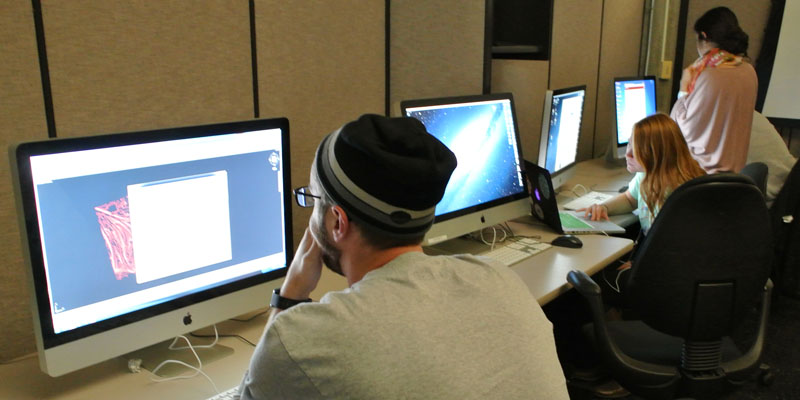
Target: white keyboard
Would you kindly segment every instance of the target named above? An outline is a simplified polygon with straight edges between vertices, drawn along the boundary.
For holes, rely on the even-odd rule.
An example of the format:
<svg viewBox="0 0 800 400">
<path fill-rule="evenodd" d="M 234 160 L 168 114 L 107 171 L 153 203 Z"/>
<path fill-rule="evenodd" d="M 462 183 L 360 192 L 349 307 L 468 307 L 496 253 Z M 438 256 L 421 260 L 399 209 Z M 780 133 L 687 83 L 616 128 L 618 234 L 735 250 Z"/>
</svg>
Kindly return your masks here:
<svg viewBox="0 0 800 400">
<path fill-rule="evenodd" d="M 592 205 L 601 203 L 606 200 L 615 196 L 612 194 L 592 191 L 584 195 L 566 203 L 563 207 L 569 210 L 575 210 L 583 208 L 587 208 Z"/>
<path fill-rule="evenodd" d="M 207 400 L 239 400 L 239 385 L 231 388 L 209 398 Z"/>
<path fill-rule="evenodd" d="M 541 252 L 551 247 L 549 243 L 543 243 L 531 238 L 514 238 L 508 240 L 497 246 L 494 249 L 482 254 L 482 255 L 498 261 L 508 266 L 512 265 Z"/>
</svg>

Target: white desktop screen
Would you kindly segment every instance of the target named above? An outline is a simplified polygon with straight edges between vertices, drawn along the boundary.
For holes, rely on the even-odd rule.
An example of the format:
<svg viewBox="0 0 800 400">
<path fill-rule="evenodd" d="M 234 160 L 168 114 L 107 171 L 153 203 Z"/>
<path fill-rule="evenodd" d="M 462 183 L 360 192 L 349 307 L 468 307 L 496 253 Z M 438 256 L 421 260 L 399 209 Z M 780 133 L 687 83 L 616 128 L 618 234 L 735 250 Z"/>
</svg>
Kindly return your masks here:
<svg viewBox="0 0 800 400">
<path fill-rule="evenodd" d="M 642 77 L 634 77 L 614 78 L 614 95 L 616 130 L 616 139 L 617 147 L 623 147 L 627 146 L 632 130 L 633 125 L 637 122 L 646 117 L 656 113 L 656 101 L 655 76 L 644 76 Z"/>
<path fill-rule="evenodd" d="M 288 172 L 288 121 L 276 119 L 26 143 L 17 146 L 13 153 L 18 203 L 35 297 L 40 352 L 77 342 L 98 350 L 94 362 L 150 344 L 126 337 L 122 329 L 141 323 L 152 339 L 163 340 L 180 333 L 180 317 L 167 329 L 157 324 L 151 318 L 177 310 L 195 315 L 196 322 L 209 324 L 258 308 L 264 301 L 250 303 L 250 309 L 233 308 L 208 301 L 284 276 L 291 254 L 291 217 Z M 54 376 L 86 365 L 77 359 L 72 366 L 44 357 L 43 368 Z M 91 339 L 113 331 L 118 345 L 92 347 Z"/>
<path fill-rule="evenodd" d="M 576 162 L 586 90 L 585 86 L 572 87 L 548 91 L 546 93 L 543 114 L 543 121 L 539 154 L 539 165 L 549 171 L 553 180 L 554 189 L 559 187 L 567 177 L 567 173 Z"/>
<path fill-rule="evenodd" d="M 436 137 L 456 155 L 458 164 L 447 185 L 444 196 L 436 207 L 434 226 L 428 236 L 428 244 L 464 234 L 529 213 L 527 185 L 522 173 L 520 144 L 515 119 L 512 96 L 508 93 L 406 101 L 401 103 L 403 114 L 420 120 L 431 134 Z M 517 204 L 521 199 L 524 206 Z"/>
</svg>

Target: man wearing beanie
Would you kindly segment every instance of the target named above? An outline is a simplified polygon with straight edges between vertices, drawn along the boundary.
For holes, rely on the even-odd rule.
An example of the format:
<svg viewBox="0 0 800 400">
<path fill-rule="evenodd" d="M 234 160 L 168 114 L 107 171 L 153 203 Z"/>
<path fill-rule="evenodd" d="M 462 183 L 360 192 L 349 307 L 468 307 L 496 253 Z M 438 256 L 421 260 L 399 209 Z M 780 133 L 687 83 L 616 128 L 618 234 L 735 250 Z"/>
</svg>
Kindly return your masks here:
<svg viewBox="0 0 800 400">
<path fill-rule="evenodd" d="M 504 265 L 471 255 L 425 256 L 420 243 L 433 222 L 434 210 L 457 163 L 454 155 L 415 119 L 365 115 L 328 135 L 318 147 L 307 187 L 295 190 L 298 204 L 315 208 L 283 285 L 272 297 L 272 313 L 239 390 L 242 399 L 568 399 L 565 380 L 556 355 L 552 326 L 520 278 Z M 307 299 L 319 280 L 323 264 L 346 278 L 350 288 L 327 294 L 316 303 Z"/>
</svg>

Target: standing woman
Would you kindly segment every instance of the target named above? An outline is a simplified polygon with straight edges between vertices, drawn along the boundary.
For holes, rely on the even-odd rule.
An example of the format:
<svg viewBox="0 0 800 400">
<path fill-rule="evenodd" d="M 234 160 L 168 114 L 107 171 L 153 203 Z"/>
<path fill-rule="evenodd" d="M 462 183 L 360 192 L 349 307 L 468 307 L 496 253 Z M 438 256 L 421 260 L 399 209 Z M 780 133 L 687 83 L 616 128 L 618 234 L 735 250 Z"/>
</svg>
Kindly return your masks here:
<svg viewBox="0 0 800 400">
<path fill-rule="evenodd" d="M 742 30 L 734 13 L 726 7 L 717 7 L 708 11 L 695 22 L 694 29 L 697 36 L 697 49 L 700 57 L 683 71 L 678 98 L 672 109 L 671 116 L 680 126 L 692 155 L 706 172 L 711 173 L 725 171 L 739 172 L 746 164 L 753 114 L 757 93 L 757 78 L 754 68 L 745 60 L 749 36 Z"/>
</svg>

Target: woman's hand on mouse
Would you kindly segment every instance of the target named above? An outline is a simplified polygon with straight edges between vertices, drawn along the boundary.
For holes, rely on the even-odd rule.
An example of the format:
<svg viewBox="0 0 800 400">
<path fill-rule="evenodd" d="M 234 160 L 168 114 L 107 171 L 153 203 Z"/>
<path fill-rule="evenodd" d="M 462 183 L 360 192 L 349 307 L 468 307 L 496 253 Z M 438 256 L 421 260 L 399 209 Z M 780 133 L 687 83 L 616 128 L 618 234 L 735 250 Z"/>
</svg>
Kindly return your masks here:
<svg viewBox="0 0 800 400">
<path fill-rule="evenodd" d="M 584 217 L 593 221 L 598 221 L 602 219 L 609 220 L 608 211 L 608 206 L 601 204 L 593 204 L 592 206 L 585 208 L 581 208 L 575 211 L 581 212 L 582 210 L 584 213 Z"/>
</svg>

